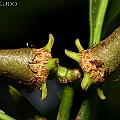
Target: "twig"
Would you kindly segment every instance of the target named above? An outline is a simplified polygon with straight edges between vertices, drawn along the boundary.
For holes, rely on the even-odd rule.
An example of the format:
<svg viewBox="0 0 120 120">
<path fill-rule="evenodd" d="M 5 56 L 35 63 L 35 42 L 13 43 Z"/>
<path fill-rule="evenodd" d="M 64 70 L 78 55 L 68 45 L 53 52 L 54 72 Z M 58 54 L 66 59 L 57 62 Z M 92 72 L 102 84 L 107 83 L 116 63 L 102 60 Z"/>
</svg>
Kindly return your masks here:
<svg viewBox="0 0 120 120">
<path fill-rule="evenodd" d="M 57 118 L 57 120 L 69 120 L 69 118 L 71 110 L 73 100 L 74 94 L 74 90 L 73 83 L 70 83 L 66 85 L 63 85 L 63 92 L 60 106 Z"/>
</svg>

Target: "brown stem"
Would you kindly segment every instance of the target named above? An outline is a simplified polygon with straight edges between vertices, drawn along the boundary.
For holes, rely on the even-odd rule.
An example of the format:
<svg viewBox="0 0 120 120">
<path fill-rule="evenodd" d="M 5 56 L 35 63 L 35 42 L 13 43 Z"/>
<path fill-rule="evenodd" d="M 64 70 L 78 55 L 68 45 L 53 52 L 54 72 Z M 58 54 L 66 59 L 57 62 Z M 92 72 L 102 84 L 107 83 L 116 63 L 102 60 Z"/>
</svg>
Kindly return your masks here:
<svg viewBox="0 0 120 120">
<path fill-rule="evenodd" d="M 35 56 L 37 52 L 36 49 L 33 49 L 26 48 L 22 49 L 8 50 L 0 50 L 0 72 L 1 74 L 14 79 L 18 81 L 29 81 L 34 74 L 30 68 L 29 67 L 29 62 L 33 62 L 32 61 Z"/>
<path fill-rule="evenodd" d="M 35 61 L 37 57 L 37 56 L 41 51 L 41 49 L 37 49 L 23 48 L 21 49 L 5 50 L 0 50 L 0 74 L 1 74 L 14 79 L 20 82 L 21 82 L 32 85 L 35 87 L 39 87 L 40 85 L 40 83 L 38 83 L 43 81 L 39 81 L 39 75 L 38 78 L 36 76 L 38 71 L 36 70 L 39 70 L 35 68 L 37 67 L 37 62 Z M 46 59 L 50 59 L 48 58 L 46 57 Z M 43 65 L 42 67 L 44 67 Z"/>
<path fill-rule="evenodd" d="M 82 51 L 80 54 L 80 63 L 79 63 L 82 69 L 85 73 L 88 72 L 86 73 L 90 72 L 91 73 L 90 76 L 91 77 L 94 79 L 94 83 L 99 82 L 101 82 L 105 80 L 107 76 L 107 75 L 116 70 L 120 63 L 120 27 L 118 28 L 108 37 L 104 40 L 102 41 L 98 44 L 90 49 Z"/>
<path fill-rule="evenodd" d="M 117 66 L 118 67 L 120 63 L 120 27 L 118 28 L 108 37 L 104 40 L 100 42 L 101 43 L 97 45 L 90 50 L 90 52 L 94 57 L 96 56 L 97 58 L 95 59 L 100 59 L 104 64 L 104 66 L 108 68 L 110 73 L 116 70 Z"/>
</svg>

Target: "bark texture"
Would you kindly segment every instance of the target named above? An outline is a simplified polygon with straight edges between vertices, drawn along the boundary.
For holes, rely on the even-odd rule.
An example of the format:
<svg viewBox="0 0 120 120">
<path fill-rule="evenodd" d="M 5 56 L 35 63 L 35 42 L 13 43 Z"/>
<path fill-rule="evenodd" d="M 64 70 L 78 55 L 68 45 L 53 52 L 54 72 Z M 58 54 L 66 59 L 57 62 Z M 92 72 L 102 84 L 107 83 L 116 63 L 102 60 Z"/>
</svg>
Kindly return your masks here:
<svg viewBox="0 0 120 120">
<path fill-rule="evenodd" d="M 116 70 L 120 64 L 120 27 L 118 28 L 108 37 L 104 40 L 102 41 L 98 44 L 90 49 L 82 51 L 80 54 L 80 62 L 79 64 L 84 72 L 89 72 L 91 73 L 90 76 L 91 77 L 94 79 L 94 83 L 103 82 L 109 74 Z"/>
<path fill-rule="evenodd" d="M 5 50 L 0 50 L 0 74 L 1 74 L 14 79 L 20 82 L 22 82 L 26 84 L 28 84 L 32 86 L 37 87 L 39 88 L 41 83 L 44 82 L 46 82 L 46 80 L 48 76 L 48 70 L 46 66 L 45 65 L 48 61 L 49 58 L 51 58 L 51 54 L 46 50 L 44 48 L 38 49 L 31 48 L 33 49 L 27 48 L 23 48 L 19 49 Z"/>
</svg>

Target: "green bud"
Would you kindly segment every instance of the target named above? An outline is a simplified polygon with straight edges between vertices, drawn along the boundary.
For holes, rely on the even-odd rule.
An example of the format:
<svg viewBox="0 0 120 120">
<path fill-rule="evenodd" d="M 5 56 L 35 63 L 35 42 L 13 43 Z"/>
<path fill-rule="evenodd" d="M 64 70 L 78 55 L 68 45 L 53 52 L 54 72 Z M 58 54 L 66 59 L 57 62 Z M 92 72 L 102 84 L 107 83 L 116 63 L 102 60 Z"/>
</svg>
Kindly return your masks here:
<svg viewBox="0 0 120 120">
<path fill-rule="evenodd" d="M 103 100 L 107 99 L 106 98 L 104 94 L 102 89 L 101 88 L 97 88 L 97 90 L 99 97 Z"/>
<path fill-rule="evenodd" d="M 81 83 L 81 86 L 83 90 L 87 91 L 87 90 L 89 87 L 93 82 L 93 78 L 90 77 L 90 73 L 84 73 L 84 75 L 83 79 Z"/>
</svg>

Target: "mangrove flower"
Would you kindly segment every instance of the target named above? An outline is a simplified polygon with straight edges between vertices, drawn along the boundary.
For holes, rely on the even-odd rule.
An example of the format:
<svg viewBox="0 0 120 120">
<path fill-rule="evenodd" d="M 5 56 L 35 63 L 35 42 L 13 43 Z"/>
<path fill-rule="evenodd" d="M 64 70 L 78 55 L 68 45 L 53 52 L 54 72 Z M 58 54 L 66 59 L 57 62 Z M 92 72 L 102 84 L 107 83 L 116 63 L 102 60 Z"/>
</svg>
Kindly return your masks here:
<svg viewBox="0 0 120 120">
<path fill-rule="evenodd" d="M 115 71 L 118 67 L 120 63 L 120 27 L 118 27 L 111 35 L 104 40 L 102 41 L 98 44 L 91 48 L 86 50 L 84 50 L 78 41 L 78 40 L 75 42 L 78 49 L 79 49 L 79 53 L 72 52 L 67 50 L 65 50 L 66 55 L 75 60 L 79 63 L 79 65 L 82 69 L 84 73 L 84 75 L 83 79 L 81 83 L 81 87 L 85 90 L 87 90 L 89 86 L 93 83 L 99 83 L 105 81 L 109 74 L 110 74 Z"/>
<path fill-rule="evenodd" d="M 51 53 L 51 49 L 54 42 L 54 39 L 52 35 L 50 33 L 49 35 L 49 39 L 48 44 L 44 47 L 39 49 L 33 48 L 24 48 L 18 49 L 4 50 L 0 50 L 0 74 L 1 74 L 14 79 L 18 81 L 20 82 L 18 83 L 24 83 L 29 85 L 33 87 L 31 88 L 38 88 L 42 91 L 42 95 L 41 100 L 43 100 L 47 95 L 46 81 L 48 77 L 50 71 L 58 65 L 58 59 L 56 58 L 52 58 Z"/>
</svg>

